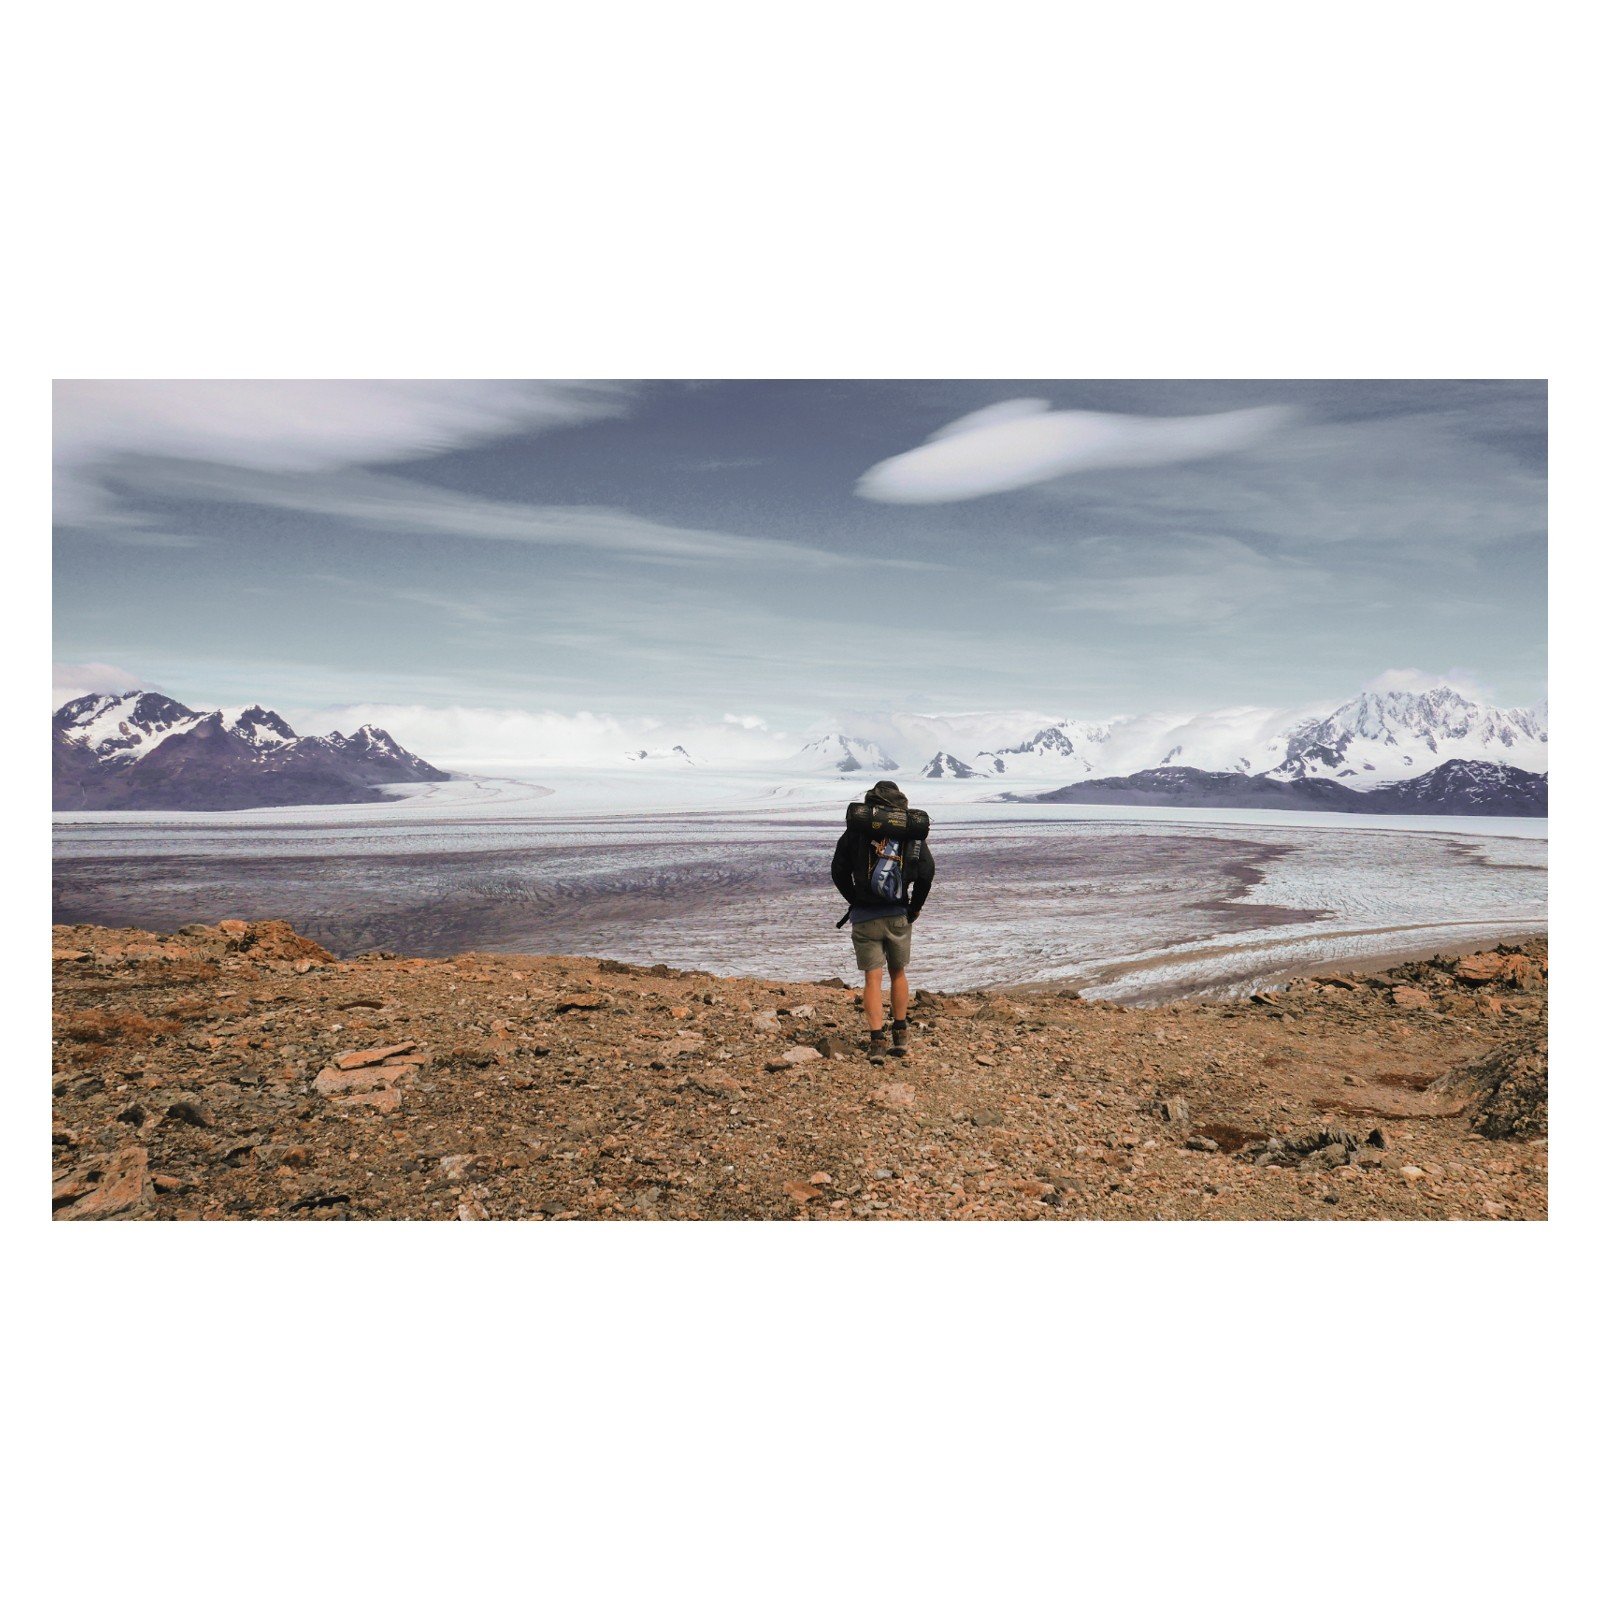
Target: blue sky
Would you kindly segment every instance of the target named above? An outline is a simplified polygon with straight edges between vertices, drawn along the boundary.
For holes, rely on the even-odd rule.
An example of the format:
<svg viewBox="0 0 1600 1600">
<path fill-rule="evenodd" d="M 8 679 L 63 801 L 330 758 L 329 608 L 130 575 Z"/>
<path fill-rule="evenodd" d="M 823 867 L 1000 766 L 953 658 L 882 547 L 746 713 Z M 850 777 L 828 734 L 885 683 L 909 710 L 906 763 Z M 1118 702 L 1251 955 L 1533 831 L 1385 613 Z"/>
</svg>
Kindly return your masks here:
<svg viewBox="0 0 1600 1600">
<path fill-rule="evenodd" d="M 1511 705 L 1540 699 L 1545 681 L 1545 394 L 1542 382 L 854 381 L 829 382 L 69 383 L 56 387 L 55 654 L 67 687 L 153 682 L 198 706 L 252 700 L 299 709 L 394 704 L 640 719 L 744 718 L 797 729 L 856 710 L 969 711 L 1029 707 L 1079 716 L 1337 700 L 1398 667 L 1465 678 Z M 929 436 L 990 406 L 1000 409 L 925 449 Z"/>
</svg>

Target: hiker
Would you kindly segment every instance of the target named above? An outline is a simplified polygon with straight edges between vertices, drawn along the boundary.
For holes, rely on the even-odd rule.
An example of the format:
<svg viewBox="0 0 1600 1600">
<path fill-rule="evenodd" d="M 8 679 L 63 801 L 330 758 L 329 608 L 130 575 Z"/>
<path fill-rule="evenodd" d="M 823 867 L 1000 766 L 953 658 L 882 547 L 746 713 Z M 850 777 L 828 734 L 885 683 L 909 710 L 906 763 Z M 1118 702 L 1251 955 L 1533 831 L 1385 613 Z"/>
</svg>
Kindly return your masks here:
<svg viewBox="0 0 1600 1600">
<path fill-rule="evenodd" d="M 889 967 L 892 1017 L 890 1055 L 907 1055 L 908 968 L 911 949 L 911 929 L 929 893 L 936 868 L 925 838 L 913 844 L 897 837 L 875 838 L 847 828 L 836 844 L 831 869 L 832 881 L 848 902 L 852 944 L 863 979 L 863 1005 L 869 1029 L 868 1058 L 875 1065 L 884 1061 L 882 970 Z M 866 804 L 906 812 L 907 799 L 893 781 L 884 779 L 867 792 Z"/>
</svg>

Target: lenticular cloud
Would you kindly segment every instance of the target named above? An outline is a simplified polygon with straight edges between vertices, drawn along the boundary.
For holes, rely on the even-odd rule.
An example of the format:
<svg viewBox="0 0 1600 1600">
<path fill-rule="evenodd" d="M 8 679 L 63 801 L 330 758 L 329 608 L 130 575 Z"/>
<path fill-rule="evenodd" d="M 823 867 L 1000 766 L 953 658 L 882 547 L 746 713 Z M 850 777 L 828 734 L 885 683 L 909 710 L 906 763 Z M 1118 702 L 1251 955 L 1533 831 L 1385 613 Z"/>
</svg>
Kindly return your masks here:
<svg viewBox="0 0 1600 1600">
<path fill-rule="evenodd" d="M 1289 409 L 1273 406 L 1178 418 L 1143 417 L 1085 411 L 1053 411 L 1043 399 L 1018 399 L 991 405 L 944 426 L 920 446 L 872 466 L 857 483 L 857 493 L 865 498 L 902 503 L 929 503 L 969 499 L 1038 484 L 1067 474 L 1096 469 L 1167 465 L 1245 449 L 1283 424 Z"/>
</svg>

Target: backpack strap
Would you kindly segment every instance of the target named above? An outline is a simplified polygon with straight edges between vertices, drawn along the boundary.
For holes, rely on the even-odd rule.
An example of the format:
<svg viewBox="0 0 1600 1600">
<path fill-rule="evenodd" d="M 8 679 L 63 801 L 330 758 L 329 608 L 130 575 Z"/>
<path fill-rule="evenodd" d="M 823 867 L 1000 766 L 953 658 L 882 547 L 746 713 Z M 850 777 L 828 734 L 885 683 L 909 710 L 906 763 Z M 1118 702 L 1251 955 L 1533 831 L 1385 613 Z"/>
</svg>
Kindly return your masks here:
<svg viewBox="0 0 1600 1600">
<path fill-rule="evenodd" d="M 905 844 L 903 859 L 903 891 L 909 904 L 912 894 L 914 884 L 920 875 L 920 864 L 923 843 L 922 839 L 908 839 Z"/>
</svg>

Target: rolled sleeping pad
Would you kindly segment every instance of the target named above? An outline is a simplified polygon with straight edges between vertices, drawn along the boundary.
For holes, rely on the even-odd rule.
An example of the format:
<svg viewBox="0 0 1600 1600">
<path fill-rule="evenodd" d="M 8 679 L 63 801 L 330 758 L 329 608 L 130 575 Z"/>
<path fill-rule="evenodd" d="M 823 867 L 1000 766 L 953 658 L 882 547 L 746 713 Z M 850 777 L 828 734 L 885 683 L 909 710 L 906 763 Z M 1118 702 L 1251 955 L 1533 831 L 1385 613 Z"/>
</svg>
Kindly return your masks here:
<svg viewBox="0 0 1600 1600">
<path fill-rule="evenodd" d="M 846 831 L 864 834 L 870 837 L 920 840 L 928 838 L 930 822 L 927 812 L 914 809 L 899 809 L 858 801 L 847 806 L 846 817 Z"/>
</svg>

